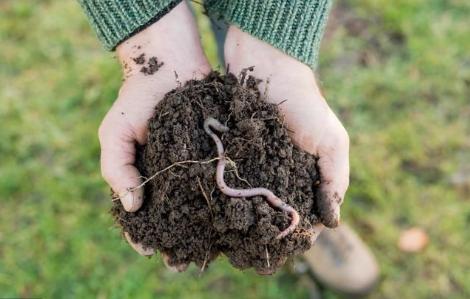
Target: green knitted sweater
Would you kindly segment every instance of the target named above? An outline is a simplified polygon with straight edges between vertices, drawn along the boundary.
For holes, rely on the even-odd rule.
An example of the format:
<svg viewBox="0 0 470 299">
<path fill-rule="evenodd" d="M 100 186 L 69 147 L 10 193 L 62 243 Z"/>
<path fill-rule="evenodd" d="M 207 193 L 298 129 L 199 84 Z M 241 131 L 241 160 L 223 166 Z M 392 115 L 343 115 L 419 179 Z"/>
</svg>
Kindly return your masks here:
<svg viewBox="0 0 470 299">
<path fill-rule="evenodd" d="M 255 37 L 270 44 L 289 55 L 305 63 L 315 69 L 320 44 L 332 0 L 205 0 L 204 5 L 209 13 L 228 22 Z M 114 50 L 117 45 L 161 18 L 183 0 L 78 0 L 82 6 L 100 40 L 106 49 Z"/>
</svg>

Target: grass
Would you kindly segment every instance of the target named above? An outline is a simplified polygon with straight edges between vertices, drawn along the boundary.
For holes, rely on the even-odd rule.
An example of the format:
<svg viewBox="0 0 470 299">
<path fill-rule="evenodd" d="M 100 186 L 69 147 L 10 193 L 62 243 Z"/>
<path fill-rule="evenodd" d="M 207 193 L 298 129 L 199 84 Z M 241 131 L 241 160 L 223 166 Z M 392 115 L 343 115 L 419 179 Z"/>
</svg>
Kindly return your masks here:
<svg viewBox="0 0 470 299">
<path fill-rule="evenodd" d="M 100 122 L 116 97 L 120 82 L 120 68 L 113 54 L 102 50 L 78 5 L 73 1 L 6 0 L 0 2 L 0 171 L 0 297 L 85 298 L 176 298 L 267 298 L 309 298 L 300 280 L 283 272 L 271 277 L 259 277 L 252 271 L 243 272 L 232 269 L 222 257 L 200 279 L 198 269 L 194 267 L 184 274 L 174 275 L 165 270 L 159 258 L 148 260 L 137 256 L 119 236 L 108 213 L 110 206 L 109 189 L 100 176 L 97 131 Z M 370 298 L 468 298 L 470 294 L 469 276 L 470 262 L 470 145 L 470 7 L 467 0 L 344 0 L 336 1 L 324 41 L 319 70 L 325 96 L 348 129 L 351 137 L 351 186 L 343 210 L 343 219 L 354 226 L 369 244 L 379 260 L 382 270 L 381 282 Z M 418 255 L 399 252 L 395 244 L 402 230 L 413 226 L 425 227 L 430 237 L 430 245 Z M 218 64 L 216 49 L 210 34 L 208 21 L 199 17 L 203 43 L 214 67 Z M 342 298 L 337 294 L 325 289 L 324 298 Z"/>
</svg>

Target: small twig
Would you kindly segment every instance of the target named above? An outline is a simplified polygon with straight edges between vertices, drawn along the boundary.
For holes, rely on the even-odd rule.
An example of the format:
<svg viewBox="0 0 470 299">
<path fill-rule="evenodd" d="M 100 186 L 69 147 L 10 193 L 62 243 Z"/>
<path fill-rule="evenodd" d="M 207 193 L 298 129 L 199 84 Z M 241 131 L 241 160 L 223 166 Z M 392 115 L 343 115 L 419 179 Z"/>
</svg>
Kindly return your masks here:
<svg viewBox="0 0 470 299">
<path fill-rule="evenodd" d="M 215 190 L 215 187 L 214 187 L 211 192 L 210 195 L 210 202 L 214 201 L 213 200 L 212 195 Z"/>
<path fill-rule="evenodd" d="M 228 126 L 228 122 L 229 122 L 231 115 L 232 117 L 233 111 L 230 111 L 230 112 L 225 123 L 225 126 Z"/>
<path fill-rule="evenodd" d="M 255 111 L 252 115 L 250 119 L 252 122 L 254 117 L 258 111 Z"/>
<path fill-rule="evenodd" d="M 266 254 L 267 264 L 268 268 L 271 268 L 270 263 L 270 258 L 268 250 L 267 245 L 265 246 Z"/>
<path fill-rule="evenodd" d="M 162 114 L 160 112 L 159 116 L 159 120 L 164 116 L 168 115 L 169 113 L 170 112 L 166 112 Z"/>
<path fill-rule="evenodd" d="M 189 160 L 177 162 L 157 172 L 147 179 L 142 183 L 136 187 L 132 188 L 128 188 L 126 193 L 117 198 L 113 199 L 112 201 L 118 200 L 126 195 L 130 192 L 132 192 L 137 189 L 141 188 L 150 181 L 152 180 L 160 174 L 174 167 L 179 166 L 183 167 L 185 163 L 186 164 L 207 164 L 220 159 L 219 157 L 204 161 L 199 161 Z"/>
<path fill-rule="evenodd" d="M 201 109 L 203 113 L 206 113 L 204 112 L 208 110 L 204 107 L 204 106 L 202 102 L 201 102 L 199 98 L 195 101 L 196 103 Z"/>
<path fill-rule="evenodd" d="M 210 257 L 211 250 L 212 246 L 212 242 L 210 242 L 212 234 L 212 226 L 209 231 L 209 247 L 206 254 L 204 261 L 199 274 L 199 276 L 200 278 L 202 274 L 205 269 L 205 268 Z"/>
<path fill-rule="evenodd" d="M 175 77 L 176 82 L 177 82 L 178 87 L 179 89 L 182 85 L 181 80 L 180 82 L 179 77 L 176 71 L 174 71 Z"/>
<path fill-rule="evenodd" d="M 196 177 L 200 188 L 204 197 L 205 198 L 209 208 L 211 214 L 212 222 L 214 218 L 211 207 L 211 201 L 210 201 L 208 196 L 206 192 L 203 187 L 199 177 Z"/>
<path fill-rule="evenodd" d="M 222 142 L 218 136 L 211 130 L 211 127 L 220 132 L 226 132 L 230 129 L 217 120 L 213 118 L 207 118 L 204 123 L 204 130 L 214 141 L 216 145 L 219 157 L 219 161 L 216 170 L 216 183 L 221 192 L 232 197 L 243 197 L 264 196 L 269 203 L 275 208 L 287 212 L 292 218 L 290 226 L 280 233 L 275 239 L 281 239 L 293 232 L 296 228 L 300 221 L 300 217 L 297 211 L 292 207 L 286 203 L 285 203 L 271 191 L 265 188 L 238 189 L 234 189 L 227 186 L 224 180 L 224 172 L 226 164 L 226 159 Z"/>
<path fill-rule="evenodd" d="M 207 252 L 202 266 L 199 275 L 200 278 L 201 276 L 204 271 L 208 261 L 209 260 L 212 246 L 212 243 L 208 243 L 210 244 Z M 212 231 L 212 227 L 209 232 L 209 242 L 210 242 Z"/>
<path fill-rule="evenodd" d="M 206 257 L 207 258 L 205 258 L 199 274 L 199 277 L 201 277 L 203 272 L 204 272 L 208 258 L 207 254 Z"/>
<path fill-rule="evenodd" d="M 141 184 L 138 186 L 134 188 L 131 188 L 131 191 L 135 191 L 134 190 L 142 187 L 147 183 L 152 180 L 157 176 L 162 173 L 174 167 L 179 166 L 186 164 L 207 164 L 220 159 L 219 157 L 204 161 L 200 161 L 188 160 L 184 161 L 176 162 L 173 164 L 160 171 L 159 171 L 150 177 Z"/>
</svg>

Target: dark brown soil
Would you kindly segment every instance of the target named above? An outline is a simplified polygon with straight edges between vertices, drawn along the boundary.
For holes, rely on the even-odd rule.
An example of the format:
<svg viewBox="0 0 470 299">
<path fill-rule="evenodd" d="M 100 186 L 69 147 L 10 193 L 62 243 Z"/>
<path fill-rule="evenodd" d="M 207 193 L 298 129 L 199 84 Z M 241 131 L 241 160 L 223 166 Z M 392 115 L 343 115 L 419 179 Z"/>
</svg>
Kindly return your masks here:
<svg viewBox="0 0 470 299">
<path fill-rule="evenodd" d="M 143 53 L 141 54 L 137 57 L 131 59 L 136 63 L 136 64 L 141 65 L 145 63 L 145 54 Z"/>
<path fill-rule="evenodd" d="M 140 70 L 144 75 L 152 75 L 158 71 L 164 64 L 163 62 L 158 62 L 158 61 L 157 57 L 152 57 L 148 60 L 148 64 L 147 66 L 143 66 Z M 145 57 L 145 53 L 143 53 L 138 56 L 131 59 L 138 65 L 143 65 L 146 61 Z M 127 65 L 125 65 L 126 70 L 127 69 Z M 138 48 L 139 49 L 140 45 Z"/>
<path fill-rule="evenodd" d="M 145 199 L 142 208 L 134 213 L 126 213 L 118 200 L 111 211 L 123 230 L 129 233 L 133 241 L 169 254 L 170 265 L 194 262 L 197 266 L 207 268 L 208 263 L 221 253 L 225 254 L 233 266 L 240 269 L 254 268 L 262 272 L 271 272 L 281 267 L 287 257 L 302 253 L 312 245 L 310 228 L 319 221 L 316 215 L 314 186 L 318 179 L 314 157 L 294 148 L 288 135 L 279 107 L 261 100 L 256 81 L 251 75 L 243 88 L 234 75 L 222 76 L 214 72 L 202 81 L 193 80 L 167 94 L 156 108 L 156 116 L 149 120 L 149 136 L 147 145 L 139 150 L 136 164 L 143 176 L 149 177 L 175 163 L 183 161 L 207 161 L 217 157 L 214 141 L 204 132 L 203 123 L 206 118 L 213 117 L 226 124 L 231 130 L 220 135 L 226 150 L 226 156 L 234 162 L 226 168 L 225 180 L 229 186 L 237 188 L 263 187 L 269 189 L 299 212 L 301 221 L 295 232 L 280 240 L 274 238 L 290 224 L 290 216 L 270 206 L 263 197 L 243 198 L 230 198 L 217 189 L 215 179 L 216 160 L 209 163 L 189 163 L 181 164 L 159 174 L 145 185 Z"/>
<path fill-rule="evenodd" d="M 142 67 L 140 71 L 146 75 L 152 75 L 159 70 L 161 66 L 165 63 L 161 62 L 159 63 L 156 57 L 152 57 L 149 59 L 148 66 L 149 67 Z"/>
</svg>

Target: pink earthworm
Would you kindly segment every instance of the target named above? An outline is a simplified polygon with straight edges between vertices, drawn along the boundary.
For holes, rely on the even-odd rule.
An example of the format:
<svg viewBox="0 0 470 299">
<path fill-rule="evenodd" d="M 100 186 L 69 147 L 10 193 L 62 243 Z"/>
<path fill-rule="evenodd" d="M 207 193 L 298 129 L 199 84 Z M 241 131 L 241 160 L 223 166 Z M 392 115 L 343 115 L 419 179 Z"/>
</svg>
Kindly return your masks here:
<svg viewBox="0 0 470 299">
<path fill-rule="evenodd" d="M 281 239 L 293 232 L 299 223 L 300 219 L 298 212 L 292 207 L 284 202 L 271 191 L 265 188 L 238 189 L 234 189 L 227 186 L 224 180 L 224 173 L 226 162 L 223 145 L 220 139 L 211 129 L 211 127 L 220 132 L 227 132 L 229 128 L 213 118 L 207 118 L 204 122 L 204 129 L 207 134 L 210 135 L 216 144 L 219 160 L 216 171 L 216 183 L 221 192 L 231 197 L 243 197 L 264 196 L 269 203 L 275 208 L 287 212 L 292 218 L 290 226 L 280 233 L 275 239 Z"/>
</svg>

